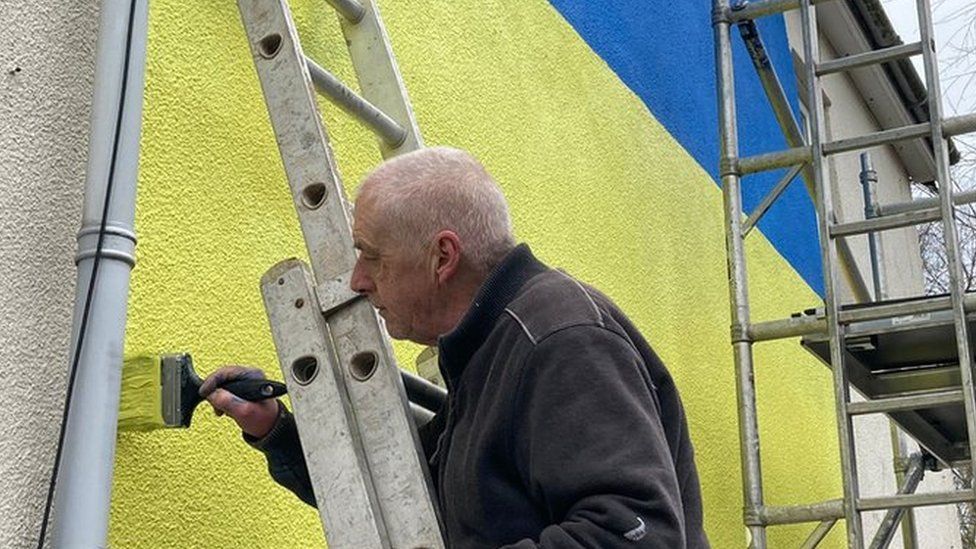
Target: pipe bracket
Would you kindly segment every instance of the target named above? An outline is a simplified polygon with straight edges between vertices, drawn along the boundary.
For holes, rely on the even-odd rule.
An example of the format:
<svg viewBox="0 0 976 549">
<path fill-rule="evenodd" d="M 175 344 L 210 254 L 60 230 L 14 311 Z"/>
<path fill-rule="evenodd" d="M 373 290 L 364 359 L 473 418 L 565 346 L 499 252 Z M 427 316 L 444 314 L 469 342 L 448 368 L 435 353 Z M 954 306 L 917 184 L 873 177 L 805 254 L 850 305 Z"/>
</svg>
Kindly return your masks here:
<svg viewBox="0 0 976 549">
<path fill-rule="evenodd" d="M 98 256 L 127 263 L 130 267 L 134 267 L 136 262 L 135 253 L 135 248 L 137 240 L 135 233 L 127 227 L 116 225 L 107 225 L 103 233 L 100 224 L 93 224 L 82 227 L 77 236 L 78 250 L 75 256 L 76 266 L 85 260 L 94 258 Z M 98 250 L 98 241 L 101 234 L 104 234 L 101 250 Z"/>
</svg>

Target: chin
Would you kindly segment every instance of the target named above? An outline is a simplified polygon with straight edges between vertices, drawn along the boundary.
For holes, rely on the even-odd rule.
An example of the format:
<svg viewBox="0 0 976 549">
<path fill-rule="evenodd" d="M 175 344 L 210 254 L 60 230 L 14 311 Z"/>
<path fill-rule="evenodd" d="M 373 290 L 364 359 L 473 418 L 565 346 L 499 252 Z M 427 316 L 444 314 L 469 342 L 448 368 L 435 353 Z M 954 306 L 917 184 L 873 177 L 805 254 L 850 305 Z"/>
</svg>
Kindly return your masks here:
<svg viewBox="0 0 976 549">
<path fill-rule="evenodd" d="M 394 326 L 392 326 L 388 323 L 386 323 L 386 330 L 390 337 L 400 340 L 404 339 L 408 339 L 408 335 L 401 330 Z"/>
</svg>

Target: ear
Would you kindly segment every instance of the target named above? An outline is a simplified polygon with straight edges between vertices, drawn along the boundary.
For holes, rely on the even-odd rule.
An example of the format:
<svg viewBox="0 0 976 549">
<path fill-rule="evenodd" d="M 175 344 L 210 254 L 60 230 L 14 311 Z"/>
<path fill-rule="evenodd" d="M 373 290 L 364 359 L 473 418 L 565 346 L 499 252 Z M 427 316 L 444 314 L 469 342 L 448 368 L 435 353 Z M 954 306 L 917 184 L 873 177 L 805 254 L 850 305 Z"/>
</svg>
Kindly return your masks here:
<svg viewBox="0 0 976 549">
<path fill-rule="evenodd" d="M 457 234 L 449 230 L 442 230 L 436 234 L 433 240 L 431 262 L 432 272 L 438 285 L 445 284 L 454 277 L 460 268 L 461 260 L 461 243 Z"/>
</svg>

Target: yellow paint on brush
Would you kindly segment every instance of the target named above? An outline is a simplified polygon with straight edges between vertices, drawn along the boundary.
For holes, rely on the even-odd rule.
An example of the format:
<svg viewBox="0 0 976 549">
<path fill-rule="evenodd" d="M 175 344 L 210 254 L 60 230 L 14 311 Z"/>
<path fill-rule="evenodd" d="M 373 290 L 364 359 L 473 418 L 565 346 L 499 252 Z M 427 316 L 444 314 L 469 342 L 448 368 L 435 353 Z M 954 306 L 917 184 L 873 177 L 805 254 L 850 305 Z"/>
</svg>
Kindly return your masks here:
<svg viewBox="0 0 976 549">
<path fill-rule="evenodd" d="M 542 258 L 605 290 L 635 320 L 673 372 L 687 410 L 702 481 L 707 531 L 715 548 L 743 547 L 741 486 L 721 197 L 715 184 L 546 1 L 458 0 L 379 0 L 426 142 L 467 148 L 484 161 L 508 195 L 518 235 Z M 234 2 L 152 1 L 137 218 L 139 263 L 133 273 L 127 349 L 191 348 L 200 365 L 257 364 L 281 379 L 257 283 L 263 273 L 282 258 L 306 255 L 262 97 Z M 129 548 L 303 548 L 323 545 L 317 513 L 269 480 L 262 455 L 245 446 L 231 420 L 198 411 L 192 430 L 120 433 L 112 505 L 111 546 Z M 792 341 L 759 345 L 757 374 L 767 501 L 776 504 L 832 498 L 840 494 L 829 372 Z M 781 317 L 817 304 L 817 297 L 767 242 L 754 232 L 748 249 L 755 320 Z M 321 1 L 291 0 L 307 54 L 348 82 L 355 82 L 334 15 Z M 374 138 L 348 117 L 322 103 L 339 164 L 349 188 L 380 160 Z M 809 530 L 806 526 L 771 529 L 771 547 L 797 547 Z M 411 365 L 418 346 L 396 346 L 401 364 Z M 843 546 L 843 528 L 835 528 L 825 547 Z"/>
<path fill-rule="evenodd" d="M 161 402 L 160 359 L 159 355 L 143 355 L 126 356 L 123 362 L 118 426 L 120 431 L 147 431 L 164 427 Z"/>
</svg>

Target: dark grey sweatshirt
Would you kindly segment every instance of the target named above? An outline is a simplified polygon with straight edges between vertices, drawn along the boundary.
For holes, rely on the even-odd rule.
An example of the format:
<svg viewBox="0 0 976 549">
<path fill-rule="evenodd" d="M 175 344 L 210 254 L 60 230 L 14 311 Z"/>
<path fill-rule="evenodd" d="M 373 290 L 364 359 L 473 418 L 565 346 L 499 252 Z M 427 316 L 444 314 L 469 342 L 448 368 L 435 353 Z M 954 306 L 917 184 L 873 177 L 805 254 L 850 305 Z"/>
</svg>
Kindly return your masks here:
<svg viewBox="0 0 976 549">
<path fill-rule="evenodd" d="M 700 489 L 684 412 L 675 386 L 663 364 L 628 319 L 604 295 L 535 259 L 526 245 L 520 245 L 493 271 L 456 329 L 439 340 L 440 368 L 449 387 L 448 404 L 420 431 L 437 491 L 446 540 L 451 548 L 708 548 L 703 528 Z M 293 420 L 286 410 L 268 437 L 251 443 L 266 453 L 272 476 L 310 505 L 314 500 Z"/>
</svg>

